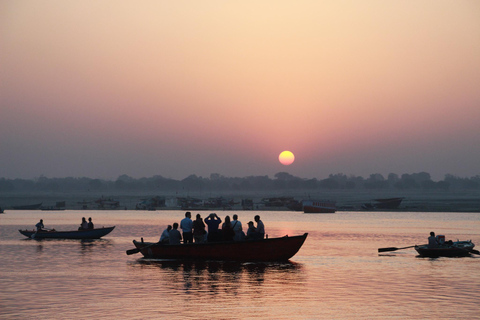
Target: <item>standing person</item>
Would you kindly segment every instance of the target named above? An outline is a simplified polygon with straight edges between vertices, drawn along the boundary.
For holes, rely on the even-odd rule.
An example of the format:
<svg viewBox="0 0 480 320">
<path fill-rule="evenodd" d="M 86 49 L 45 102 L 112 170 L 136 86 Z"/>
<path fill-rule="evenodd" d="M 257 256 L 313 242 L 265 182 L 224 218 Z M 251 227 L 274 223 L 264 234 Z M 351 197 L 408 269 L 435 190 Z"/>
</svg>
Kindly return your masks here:
<svg viewBox="0 0 480 320">
<path fill-rule="evenodd" d="M 239 215 L 235 214 L 233 216 L 233 221 L 231 222 L 232 226 L 232 228 L 235 234 L 234 239 L 234 241 L 240 241 L 244 240 L 245 236 L 245 232 L 244 234 L 242 227 L 242 223 L 238 220 L 238 216 Z"/>
<path fill-rule="evenodd" d="M 257 224 L 256 229 L 256 231 L 258 239 L 263 239 L 265 235 L 265 228 L 263 223 L 260 219 L 260 216 L 258 215 L 257 214 L 254 218 Z"/>
<path fill-rule="evenodd" d="M 225 221 L 222 226 L 222 240 L 225 241 L 233 241 L 234 236 L 235 234 L 232 227 L 230 219 L 231 218 L 227 215 L 225 218 Z"/>
<path fill-rule="evenodd" d="M 193 234 L 192 232 L 193 222 L 191 219 L 191 212 L 186 212 L 185 214 L 185 218 L 181 220 L 180 227 L 181 228 L 183 232 L 183 236 L 184 244 L 191 243 L 193 243 Z"/>
<path fill-rule="evenodd" d="M 208 236 L 207 238 L 208 242 L 214 242 L 221 241 L 221 233 L 220 233 L 218 228 L 220 224 L 222 221 L 215 213 L 211 213 L 207 218 L 204 219 L 205 223 L 208 227 Z"/>
<path fill-rule="evenodd" d="M 90 216 L 88 219 L 88 229 L 94 229 L 94 225 L 92 221 L 92 219 Z"/>
<path fill-rule="evenodd" d="M 193 221 L 193 236 L 196 244 L 197 243 L 203 243 L 205 240 L 205 235 L 206 233 L 205 228 L 205 224 L 202 219 L 200 214 L 196 214 L 196 219 L 197 220 Z"/>
<path fill-rule="evenodd" d="M 84 230 L 88 229 L 88 224 L 85 217 L 82 217 L 82 221 L 78 230 Z"/>
<path fill-rule="evenodd" d="M 430 232 L 430 236 L 428 238 L 428 248 L 433 248 L 437 247 L 438 243 L 437 244 L 437 240 L 435 236 L 435 234 L 432 230 L 432 232 Z"/>
<path fill-rule="evenodd" d="M 169 231 L 169 243 L 172 244 L 180 244 L 182 239 L 182 237 L 181 233 L 177 230 L 179 225 L 175 222 L 174 224 L 173 222 L 173 229 Z"/>
<path fill-rule="evenodd" d="M 172 231 L 172 226 L 170 225 L 168 225 L 166 229 L 163 231 L 159 240 L 159 242 L 165 244 L 169 244 L 169 233 L 171 229 Z"/>
<path fill-rule="evenodd" d="M 44 228 L 43 219 L 39 219 L 41 220 L 35 225 L 36 229 L 36 232 L 40 232 L 44 230 Z"/>
</svg>

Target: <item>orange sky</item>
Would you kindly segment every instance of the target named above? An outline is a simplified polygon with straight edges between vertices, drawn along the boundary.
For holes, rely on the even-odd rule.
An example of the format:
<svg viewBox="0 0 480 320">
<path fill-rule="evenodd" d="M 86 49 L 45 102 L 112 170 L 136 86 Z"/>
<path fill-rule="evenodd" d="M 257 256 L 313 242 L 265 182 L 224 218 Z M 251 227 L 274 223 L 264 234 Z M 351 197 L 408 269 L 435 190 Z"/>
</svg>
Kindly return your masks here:
<svg viewBox="0 0 480 320">
<path fill-rule="evenodd" d="M 0 2 L 0 177 L 17 178 L 83 176 L 115 179 L 122 174 L 138 177 L 157 175 L 180 179 L 192 174 L 208 177 L 212 172 L 228 176 L 271 175 L 283 170 L 304 178 L 324 178 L 333 172 L 366 176 L 372 173 L 409 173 L 425 171 L 440 180 L 447 173 L 469 177 L 480 173 L 480 3 L 476 1 L 144 1 L 6 1 Z M 295 155 L 295 163 L 287 167 L 278 163 L 278 153 L 290 149 Z"/>
</svg>

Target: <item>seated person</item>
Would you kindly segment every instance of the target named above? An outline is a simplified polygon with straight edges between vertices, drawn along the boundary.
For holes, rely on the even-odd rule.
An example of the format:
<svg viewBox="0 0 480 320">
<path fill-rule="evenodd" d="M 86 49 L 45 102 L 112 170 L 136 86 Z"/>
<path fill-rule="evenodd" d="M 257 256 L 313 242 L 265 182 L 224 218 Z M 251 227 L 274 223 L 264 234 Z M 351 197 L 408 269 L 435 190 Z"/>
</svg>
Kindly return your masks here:
<svg viewBox="0 0 480 320">
<path fill-rule="evenodd" d="M 39 232 L 44 231 L 44 227 L 43 220 L 42 218 L 35 226 L 36 228 L 36 232 Z"/>
<path fill-rule="evenodd" d="M 92 219 L 90 216 L 88 219 L 88 225 L 87 223 L 88 227 L 86 228 L 90 229 L 94 229 L 94 225 L 92 221 Z"/>
<path fill-rule="evenodd" d="M 88 228 L 88 224 L 85 217 L 82 217 L 82 221 L 79 228 L 77 229 L 80 230 L 87 230 Z"/>
<path fill-rule="evenodd" d="M 181 233 L 178 230 L 178 228 L 179 224 L 175 222 L 174 224 L 173 222 L 173 229 L 169 231 L 169 243 L 172 244 L 176 245 L 181 243 L 182 237 Z"/>
<path fill-rule="evenodd" d="M 163 231 L 159 240 L 159 242 L 165 244 L 169 244 L 169 233 L 171 229 L 172 231 L 172 226 L 170 225 L 168 225 L 166 229 Z"/>
<path fill-rule="evenodd" d="M 430 236 L 428 238 L 428 248 L 434 248 L 438 246 L 437 240 L 435 236 L 435 233 L 434 232 L 430 232 Z"/>
<path fill-rule="evenodd" d="M 256 229 L 254 226 L 254 223 L 251 221 L 248 222 L 248 227 L 246 237 L 247 240 L 251 240 L 259 238 L 258 237 Z"/>
</svg>

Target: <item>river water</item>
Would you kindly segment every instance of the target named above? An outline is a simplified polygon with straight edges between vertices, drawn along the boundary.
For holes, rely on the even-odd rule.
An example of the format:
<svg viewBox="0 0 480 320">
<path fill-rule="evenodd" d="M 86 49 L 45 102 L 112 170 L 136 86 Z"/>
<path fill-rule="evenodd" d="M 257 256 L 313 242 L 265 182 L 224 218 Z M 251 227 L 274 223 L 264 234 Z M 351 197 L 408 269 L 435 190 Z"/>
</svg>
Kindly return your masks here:
<svg viewBox="0 0 480 320">
<path fill-rule="evenodd" d="M 480 256 L 461 258 L 418 258 L 413 248 L 379 254 L 377 249 L 383 247 L 402 247 L 425 243 L 430 231 L 446 235 L 447 240 L 471 240 L 480 246 L 480 213 L 340 212 L 333 214 L 305 214 L 298 212 L 273 212 L 225 211 L 217 212 L 220 217 L 237 213 L 244 226 L 256 214 L 260 214 L 269 237 L 309 233 L 307 240 L 298 253 L 287 263 L 168 262 L 142 259 L 140 254 L 126 255 L 125 251 L 133 248 L 131 240 L 157 241 L 165 225 L 182 220 L 184 211 L 8 211 L 0 216 L 0 319 L 272 319 L 480 319 Z M 89 241 L 71 240 L 33 240 L 24 238 L 17 229 L 31 228 L 43 217 L 45 226 L 60 230 L 73 230 L 79 224 L 82 216 L 92 217 L 96 227 L 116 225 L 115 230 L 102 239 Z M 201 212 L 204 218 L 209 212 Z"/>
</svg>

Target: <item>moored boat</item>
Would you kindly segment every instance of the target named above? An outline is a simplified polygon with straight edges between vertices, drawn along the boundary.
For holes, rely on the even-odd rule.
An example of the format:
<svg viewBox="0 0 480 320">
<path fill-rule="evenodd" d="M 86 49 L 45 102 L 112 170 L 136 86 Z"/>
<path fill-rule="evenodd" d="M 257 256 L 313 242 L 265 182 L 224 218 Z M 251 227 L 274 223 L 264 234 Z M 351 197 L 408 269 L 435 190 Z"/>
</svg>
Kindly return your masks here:
<svg viewBox="0 0 480 320">
<path fill-rule="evenodd" d="M 334 201 L 324 200 L 303 200 L 302 205 L 303 203 L 303 209 L 304 213 L 335 213 L 336 211 L 336 204 Z"/>
<path fill-rule="evenodd" d="M 428 245 L 421 245 L 415 246 L 415 249 L 421 257 L 430 257 L 434 258 L 439 257 L 462 257 L 470 255 L 475 245 L 470 241 L 458 241 L 454 242 L 448 241 L 433 248 L 429 248 Z"/>
<path fill-rule="evenodd" d="M 145 258 L 185 260 L 204 260 L 227 261 L 258 261 L 262 262 L 279 261 L 287 261 L 297 253 L 307 238 L 308 232 L 300 236 L 287 236 L 276 238 L 230 242 L 220 242 L 198 243 L 174 245 L 133 241 L 134 245 Z"/>
<path fill-rule="evenodd" d="M 40 209 L 40 208 L 42 205 L 42 203 L 36 203 L 38 204 L 24 205 L 12 206 L 12 209 L 19 210 L 33 210 Z"/>
<path fill-rule="evenodd" d="M 21 234 L 29 238 L 36 239 L 98 239 L 110 233 L 115 227 L 105 227 L 94 229 L 81 230 L 69 231 L 54 231 L 56 230 L 48 231 L 44 231 L 38 232 L 34 230 L 18 230 Z"/>
</svg>

